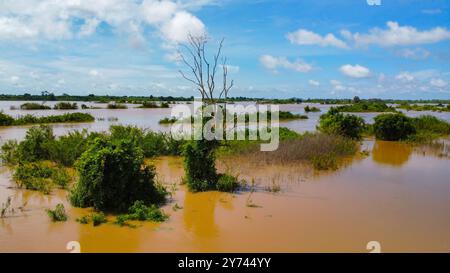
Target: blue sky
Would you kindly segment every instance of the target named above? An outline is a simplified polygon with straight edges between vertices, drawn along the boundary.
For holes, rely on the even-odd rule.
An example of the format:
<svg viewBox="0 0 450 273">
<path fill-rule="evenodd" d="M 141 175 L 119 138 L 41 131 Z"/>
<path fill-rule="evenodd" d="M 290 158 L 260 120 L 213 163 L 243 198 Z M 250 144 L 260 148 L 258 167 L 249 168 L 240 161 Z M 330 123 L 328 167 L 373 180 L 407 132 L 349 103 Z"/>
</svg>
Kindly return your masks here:
<svg viewBox="0 0 450 273">
<path fill-rule="evenodd" d="M 59 94 L 162 95 L 197 95 L 192 85 L 180 77 L 178 70 L 185 68 L 175 59 L 178 45 L 184 42 L 188 33 L 209 35 L 211 51 L 221 38 L 225 38 L 224 52 L 228 59 L 230 75 L 236 82 L 230 96 L 286 98 L 290 97 L 313 98 L 346 98 L 356 96 L 367 98 L 439 98 L 450 99 L 450 29 L 449 2 L 428 0 L 419 1 L 393 0 L 381 0 L 380 6 L 368 5 L 367 0 L 278 1 L 262 0 L 243 1 L 185 0 L 176 1 L 136 0 L 60 0 L 1 0 L 0 5 L 0 93 L 39 93 L 45 89 Z"/>
</svg>

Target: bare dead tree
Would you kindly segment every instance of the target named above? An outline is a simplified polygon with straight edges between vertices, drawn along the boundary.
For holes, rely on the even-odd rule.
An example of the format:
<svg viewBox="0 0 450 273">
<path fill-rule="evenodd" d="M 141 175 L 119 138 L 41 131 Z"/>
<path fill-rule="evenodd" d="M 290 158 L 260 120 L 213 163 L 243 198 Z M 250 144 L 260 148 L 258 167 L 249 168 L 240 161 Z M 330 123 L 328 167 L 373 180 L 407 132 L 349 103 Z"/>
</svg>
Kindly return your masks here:
<svg viewBox="0 0 450 273">
<path fill-rule="evenodd" d="M 223 70 L 222 79 L 223 81 L 221 89 L 217 96 L 216 87 L 216 77 L 219 64 L 219 58 L 221 57 L 224 38 L 220 42 L 217 51 L 212 60 L 209 60 L 205 51 L 205 47 L 208 40 L 206 36 L 196 36 L 188 35 L 188 43 L 181 45 L 183 51 L 179 51 L 180 60 L 190 69 L 190 76 L 186 75 L 181 69 L 179 71 L 183 78 L 195 85 L 201 96 L 203 101 L 209 104 L 214 104 L 224 96 L 225 102 L 228 97 L 228 93 L 234 84 L 233 79 L 228 85 L 228 74 L 227 59 L 223 56 L 221 65 Z"/>
</svg>

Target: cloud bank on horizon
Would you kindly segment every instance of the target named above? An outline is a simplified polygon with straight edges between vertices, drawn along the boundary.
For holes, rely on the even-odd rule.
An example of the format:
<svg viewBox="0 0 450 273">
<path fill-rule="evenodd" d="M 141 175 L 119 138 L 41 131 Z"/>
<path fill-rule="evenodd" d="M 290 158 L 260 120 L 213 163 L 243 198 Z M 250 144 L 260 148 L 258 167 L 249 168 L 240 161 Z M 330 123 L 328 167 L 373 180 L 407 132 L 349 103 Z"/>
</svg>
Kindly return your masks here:
<svg viewBox="0 0 450 273">
<path fill-rule="evenodd" d="M 0 93 L 38 93 L 45 90 L 59 94 L 162 95 L 186 96 L 196 95 L 194 88 L 176 72 L 182 67 L 177 57 L 177 47 L 186 41 L 187 35 L 209 35 L 211 46 L 225 36 L 224 53 L 228 56 L 231 76 L 235 79 L 236 85 L 231 94 L 235 96 L 264 97 L 297 97 L 310 98 L 339 97 L 422 98 L 439 98 L 450 99 L 450 26 L 449 5 L 443 1 L 382 1 L 381 6 L 371 6 L 364 0 L 338 1 L 279 1 L 156 0 L 1 0 L 0 5 Z"/>
</svg>

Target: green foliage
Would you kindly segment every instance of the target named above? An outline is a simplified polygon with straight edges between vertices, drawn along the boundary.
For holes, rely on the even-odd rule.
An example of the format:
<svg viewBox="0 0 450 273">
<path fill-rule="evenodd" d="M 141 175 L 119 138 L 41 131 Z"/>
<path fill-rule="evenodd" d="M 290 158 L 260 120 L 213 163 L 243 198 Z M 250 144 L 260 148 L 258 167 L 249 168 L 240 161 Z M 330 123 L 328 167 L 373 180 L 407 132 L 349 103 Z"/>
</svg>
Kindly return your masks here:
<svg viewBox="0 0 450 273">
<path fill-rule="evenodd" d="M 0 156 L 3 161 L 4 162 L 8 164 L 17 164 L 18 162 L 18 144 L 17 140 L 7 140 L 1 147 L 2 152 Z"/>
<path fill-rule="evenodd" d="M 127 109 L 127 106 L 123 104 L 116 103 L 112 103 L 107 105 L 107 109 Z"/>
<path fill-rule="evenodd" d="M 216 186 L 216 187 L 218 191 L 227 192 L 233 192 L 238 189 L 240 185 L 236 177 L 233 176 L 228 174 L 220 174 Z"/>
<path fill-rule="evenodd" d="M 386 105 L 385 103 L 376 101 L 372 101 L 374 102 L 360 102 L 349 105 L 344 105 L 336 107 L 337 112 L 397 112 L 397 111 L 394 107 Z"/>
<path fill-rule="evenodd" d="M 204 139 L 200 140 L 192 140 L 187 143 L 183 152 L 184 158 L 185 175 L 186 175 L 185 179 L 190 190 L 195 192 L 202 191 L 206 191 L 211 189 L 215 189 L 218 177 L 215 165 L 215 151 L 218 146 L 218 142 L 214 140 L 209 141 Z"/>
<path fill-rule="evenodd" d="M 65 210 L 64 205 L 60 203 L 61 204 L 57 204 L 55 209 L 54 210 L 50 209 L 47 209 L 46 211 L 51 220 L 55 222 L 58 221 L 63 221 L 61 222 L 67 221 L 68 218 L 66 213 Z"/>
<path fill-rule="evenodd" d="M 168 217 L 165 213 L 156 206 L 154 205 L 148 206 L 147 207 L 143 201 L 138 200 L 134 202 L 134 203 L 129 209 L 128 214 L 126 217 L 127 220 L 150 221 L 161 222 L 165 221 Z"/>
<path fill-rule="evenodd" d="M 56 185 L 62 188 L 66 188 L 70 182 L 71 178 L 67 172 L 63 168 L 59 167 L 52 167 L 48 164 L 41 162 L 33 162 L 31 163 L 25 163 L 17 165 L 14 172 L 13 177 L 19 187 L 24 187 L 27 189 L 40 191 L 46 194 L 50 193 L 53 186 Z"/>
<path fill-rule="evenodd" d="M 2 112 L 0 112 L 0 126 L 9 126 L 13 124 L 14 122 L 14 118 Z"/>
<path fill-rule="evenodd" d="M 158 105 L 156 102 L 152 101 L 144 101 L 141 106 L 137 107 L 140 108 L 169 108 L 169 104 L 167 102 L 163 102 Z"/>
<path fill-rule="evenodd" d="M 330 134 L 334 134 L 341 135 L 353 139 L 361 139 L 362 134 L 366 126 L 364 120 L 360 117 L 353 115 L 348 115 L 337 112 L 333 107 L 329 112 L 321 116 L 320 119 L 318 129 L 323 132 Z"/>
<path fill-rule="evenodd" d="M 98 226 L 102 224 L 107 222 L 107 219 L 104 213 L 103 212 L 99 212 L 97 213 L 93 213 L 91 216 L 92 221 L 93 225 L 94 226 Z"/>
<path fill-rule="evenodd" d="M 402 114 L 383 114 L 374 118 L 375 122 L 373 126 L 375 135 L 377 139 L 394 141 L 399 140 L 405 140 L 410 136 L 415 134 L 416 130 L 413 123 L 413 119 L 409 118 Z"/>
<path fill-rule="evenodd" d="M 64 168 L 60 167 L 57 167 L 52 170 L 52 176 L 51 176 L 53 183 L 60 187 L 64 189 L 68 186 L 71 180 L 71 178 L 70 176 Z"/>
<path fill-rule="evenodd" d="M 48 148 L 50 144 L 54 139 L 53 131 L 51 127 L 46 125 L 42 125 L 38 127 L 33 127 L 28 130 L 26 134 L 25 139 L 19 144 L 17 153 L 18 151 L 19 162 L 33 162 L 33 161 L 49 159 L 49 155 Z"/>
<path fill-rule="evenodd" d="M 450 104 L 446 105 L 448 106 L 446 107 L 442 104 L 432 105 L 434 104 L 424 104 L 422 105 L 405 103 L 401 103 L 397 108 L 402 109 L 404 109 L 408 111 L 425 111 L 442 112 L 446 112 L 450 111 Z"/>
<path fill-rule="evenodd" d="M 102 135 L 98 133 L 88 133 L 85 129 L 81 131 L 70 131 L 67 135 L 61 136 L 53 141 L 47 146 L 48 148 L 49 158 L 53 161 L 57 162 L 65 166 L 72 166 L 75 162 L 81 155 L 87 149 L 89 141 L 91 141 L 95 138 Z"/>
<path fill-rule="evenodd" d="M 25 115 L 15 119 L 13 123 L 8 125 L 20 125 L 35 124 L 54 123 L 58 123 L 81 122 L 90 122 L 95 121 L 95 118 L 91 115 L 87 113 L 64 113 L 66 114 L 58 115 L 46 116 L 38 117 L 31 115 Z"/>
<path fill-rule="evenodd" d="M 170 118 L 166 117 L 162 119 L 159 122 L 159 124 L 172 124 L 176 122 L 178 120 L 175 118 Z"/>
<path fill-rule="evenodd" d="M 429 115 L 426 115 L 415 118 L 412 119 L 413 126 L 414 126 L 417 132 L 422 132 L 424 131 L 437 134 L 440 135 L 445 135 L 450 134 L 450 124 L 444 120 L 438 118 L 434 116 Z"/>
<path fill-rule="evenodd" d="M 89 223 L 91 219 L 89 215 L 85 215 L 83 216 L 78 218 L 75 220 L 81 224 L 87 224 Z"/>
<path fill-rule="evenodd" d="M 64 102 L 60 102 L 54 105 L 54 109 L 59 110 L 74 110 L 78 109 L 77 103 Z"/>
<path fill-rule="evenodd" d="M 313 106 L 311 108 L 308 104 L 304 109 L 306 113 L 311 112 L 319 112 L 322 111 L 318 108 Z"/>
<path fill-rule="evenodd" d="M 154 181 L 155 175 L 155 170 L 153 166 L 144 166 L 144 158 L 142 149 L 137 146 L 135 142 L 129 140 L 111 141 L 103 139 L 97 138 L 94 142 L 76 163 L 76 167 L 79 173 L 79 180 L 72 190 L 69 197 L 72 205 L 79 207 L 93 207 L 102 211 L 125 211 L 137 200 L 142 200 L 146 205 L 155 204 L 159 204 L 165 200 L 166 192 L 162 188 L 157 186 Z"/>
<path fill-rule="evenodd" d="M 43 104 L 33 103 L 25 103 L 20 106 L 21 111 L 22 110 L 47 110 L 51 109 L 51 107 Z"/>
</svg>

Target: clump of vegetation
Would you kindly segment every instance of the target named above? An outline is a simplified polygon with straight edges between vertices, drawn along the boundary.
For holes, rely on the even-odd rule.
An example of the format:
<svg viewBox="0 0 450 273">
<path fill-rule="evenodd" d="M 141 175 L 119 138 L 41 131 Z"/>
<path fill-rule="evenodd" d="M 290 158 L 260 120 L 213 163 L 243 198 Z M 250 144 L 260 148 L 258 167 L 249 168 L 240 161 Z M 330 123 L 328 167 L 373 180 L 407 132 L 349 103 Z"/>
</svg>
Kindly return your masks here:
<svg viewBox="0 0 450 273">
<path fill-rule="evenodd" d="M 277 150 L 270 152 L 262 152 L 257 149 L 249 153 L 252 157 L 257 158 L 259 162 L 283 164 L 305 161 L 313 164 L 316 169 L 334 169 L 330 166 L 338 166 L 339 160 L 345 157 L 354 155 L 359 147 L 354 140 L 339 135 L 318 133 L 306 133 L 294 139 L 290 139 L 283 141 L 281 141 Z M 334 157 L 336 160 L 332 159 L 328 163 L 328 157 Z M 331 161 L 336 161 L 336 165 Z"/>
<path fill-rule="evenodd" d="M 311 112 L 320 112 L 322 111 L 318 108 L 313 106 L 310 107 L 308 104 L 304 109 L 304 110 L 306 113 Z"/>
<path fill-rule="evenodd" d="M 55 222 L 60 221 L 62 222 L 67 221 L 68 217 L 65 211 L 64 205 L 60 203 L 61 204 L 57 204 L 55 209 L 47 209 L 46 211 L 51 220 Z"/>
<path fill-rule="evenodd" d="M 375 122 L 373 126 L 374 133 L 377 139 L 393 141 L 401 140 L 405 140 L 416 133 L 416 129 L 411 118 L 409 118 L 402 114 L 383 114 L 374 118 Z"/>
<path fill-rule="evenodd" d="M 59 167 L 53 167 L 46 163 L 40 162 L 33 162 L 31 163 L 25 163 L 17 165 L 13 177 L 19 187 L 25 187 L 26 189 L 40 191 L 45 194 L 49 194 L 54 185 L 58 186 L 65 189 L 70 182 L 71 178 L 67 172 L 63 168 Z"/>
<path fill-rule="evenodd" d="M 450 104 L 449 104 L 446 106 L 442 104 L 436 104 L 438 105 L 430 104 L 423 104 L 423 105 L 404 103 L 402 103 L 398 106 L 396 107 L 399 109 L 404 109 L 408 111 L 425 111 L 442 112 L 446 112 L 450 111 Z"/>
<path fill-rule="evenodd" d="M 93 207 L 98 210 L 103 211 L 126 211 L 135 201 L 140 200 L 146 205 L 159 204 L 165 200 L 166 192 L 163 187 L 155 183 L 155 170 L 153 166 L 148 166 L 144 165 L 144 158 L 142 150 L 130 139 L 115 141 L 97 138 L 76 163 L 76 167 L 79 173 L 79 179 L 71 191 L 69 198 L 72 205 L 79 207 Z"/>
<path fill-rule="evenodd" d="M 335 134 L 350 138 L 355 140 L 361 139 L 363 133 L 366 128 L 365 122 L 362 118 L 357 116 L 340 113 L 335 109 L 331 108 L 328 112 L 320 117 L 318 129 L 322 132 L 330 134 Z"/>
<path fill-rule="evenodd" d="M 169 103 L 165 102 L 163 102 L 158 105 L 156 102 L 152 101 L 144 101 L 141 106 L 137 107 L 140 108 L 169 108 Z"/>
<path fill-rule="evenodd" d="M 0 112 L 0 126 L 8 126 L 13 125 L 14 121 L 15 122 L 14 118 L 2 112 Z"/>
<path fill-rule="evenodd" d="M 111 103 L 107 105 L 107 109 L 113 109 L 111 110 L 118 109 L 127 109 L 127 106 L 123 104 L 117 103 Z"/>
<path fill-rule="evenodd" d="M 166 220 L 168 217 L 166 214 L 155 205 L 153 205 L 147 206 L 143 201 L 139 200 L 138 200 L 134 202 L 134 203 L 129 209 L 127 216 L 127 220 L 148 221 L 162 222 Z"/>
<path fill-rule="evenodd" d="M 94 226 L 98 226 L 104 223 L 107 223 L 107 219 L 104 213 L 103 212 L 99 212 L 97 213 L 93 213 L 91 216 L 92 221 L 93 225 Z"/>
<path fill-rule="evenodd" d="M 178 120 L 175 118 L 170 118 L 166 117 L 162 119 L 159 122 L 159 124 L 172 124 L 176 122 Z"/>
<path fill-rule="evenodd" d="M 429 115 L 426 115 L 415 118 L 412 118 L 412 123 L 416 131 L 416 134 L 408 136 L 408 141 L 418 143 L 422 143 L 431 142 L 436 139 L 443 136 L 448 136 L 450 133 L 450 123 L 449 123 L 434 116 Z"/>
<path fill-rule="evenodd" d="M 53 131 L 51 127 L 46 125 L 31 127 L 27 132 L 24 140 L 18 145 L 17 150 L 18 162 L 31 162 L 39 160 L 44 160 L 49 159 L 49 152 L 48 148 L 50 144 L 54 139 Z"/>
<path fill-rule="evenodd" d="M 216 187 L 218 191 L 227 192 L 233 192 L 237 190 L 240 187 L 240 183 L 239 183 L 237 178 L 231 175 L 227 174 L 220 174 L 218 179 L 217 182 Z"/>
<path fill-rule="evenodd" d="M 74 110 L 78 109 L 77 103 L 64 102 L 60 102 L 56 104 L 55 103 L 54 108 L 56 110 Z"/>
<path fill-rule="evenodd" d="M 185 147 L 183 154 L 185 158 L 184 164 L 185 168 L 185 180 L 190 190 L 195 192 L 215 189 L 218 177 L 215 165 L 215 151 L 219 144 L 218 141 L 212 140 L 210 141 L 202 139 L 203 140 L 193 140 L 188 142 Z"/>
<path fill-rule="evenodd" d="M 28 115 L 20 116 L 19 118 L 15 119 L 10 116 L 0 112 L 0 126 L 24 125 L 33 124 L 57 123 L 81 122 L 91 122 L 95 120 L 93 116 L 87 113 L 68 113 L 61 115 L 57 115 L 37 117 L 32 115 Z"/>
<path fill-rule="evenodd" d="M 20 106 L 21 111 L 22 110 L 47 110 L 51 109 L 51 107 L 43 104 L 35 103 L 25 103 Z"/>
<path fill-rule="evenodd" d="M 365 101 L 363 102 L 359 102 L 349 105 L 344 105 L 336 107 L 337 112 L 397 112 L 397 111 L 394 107 L 390 106 L 382 102 L 372 101 Z"/>
</svg>

